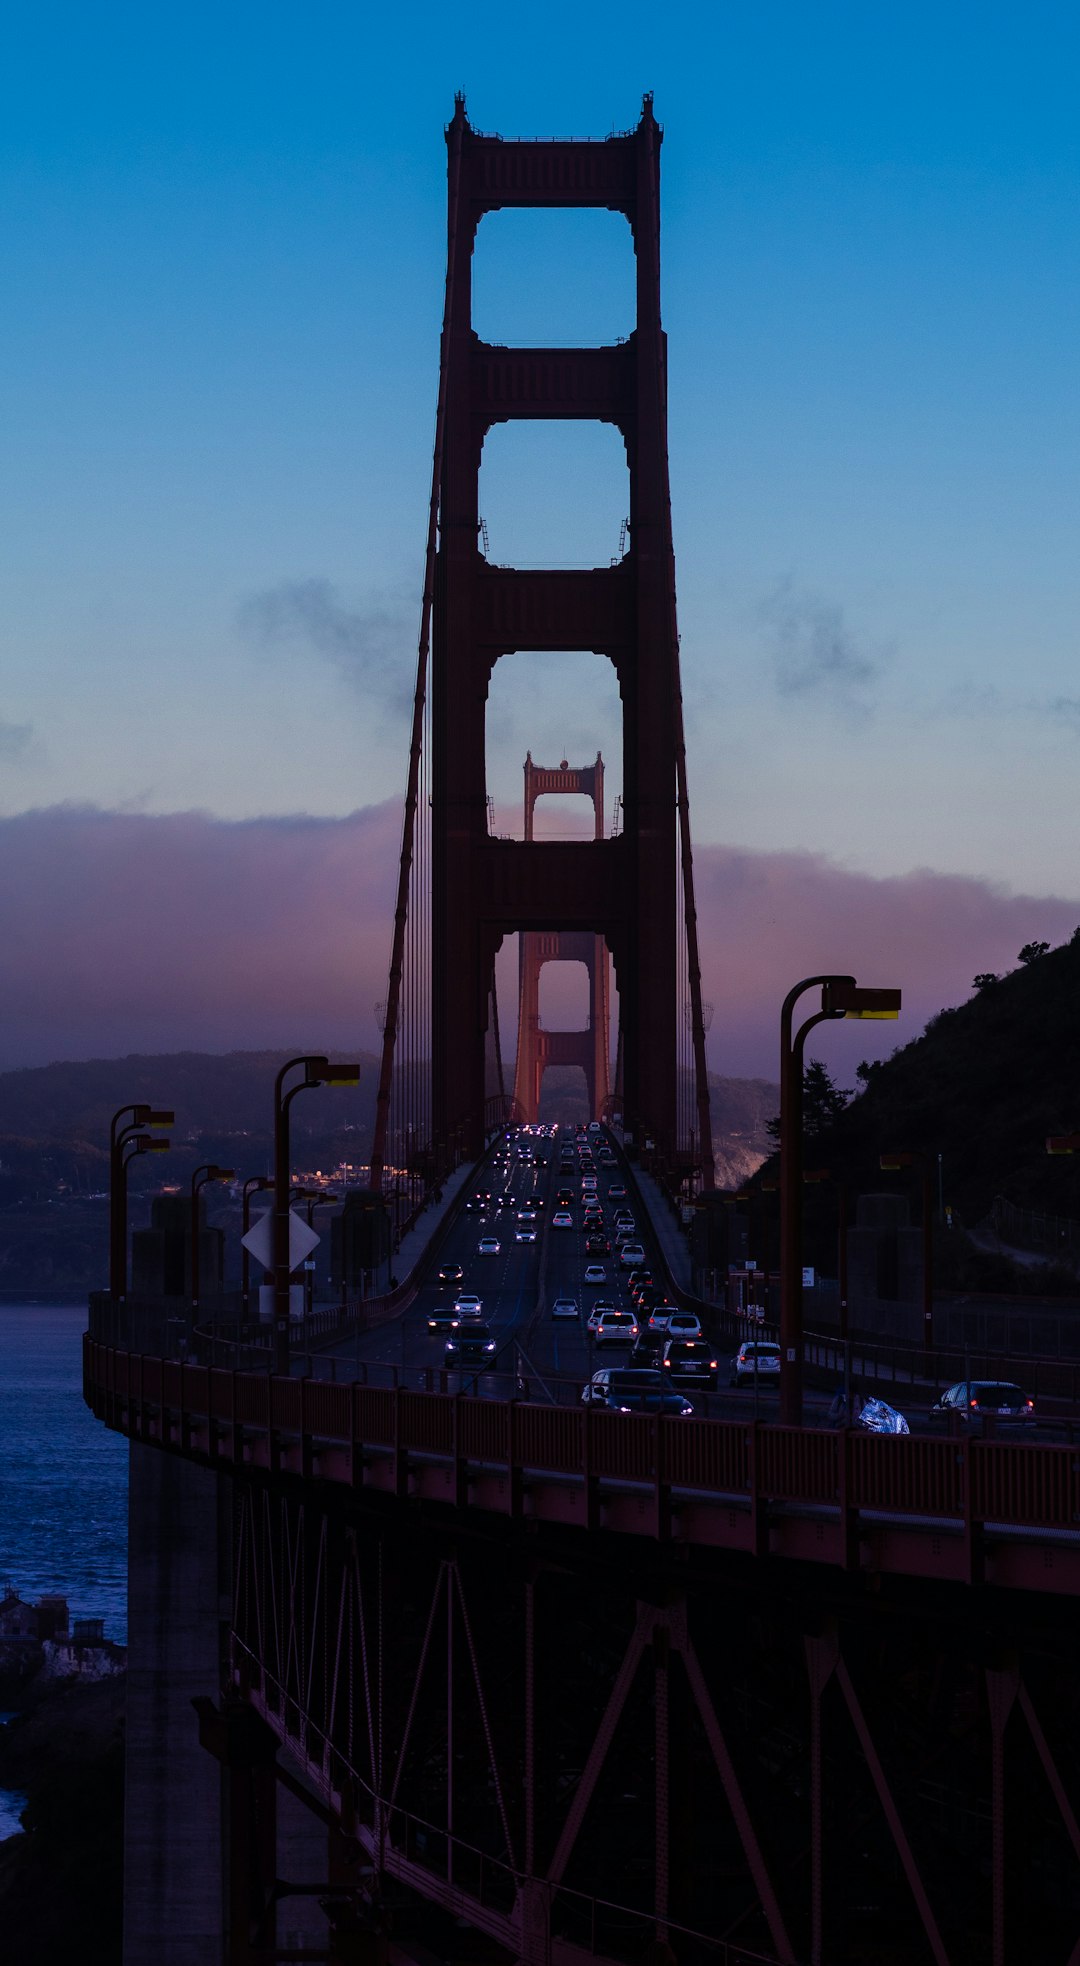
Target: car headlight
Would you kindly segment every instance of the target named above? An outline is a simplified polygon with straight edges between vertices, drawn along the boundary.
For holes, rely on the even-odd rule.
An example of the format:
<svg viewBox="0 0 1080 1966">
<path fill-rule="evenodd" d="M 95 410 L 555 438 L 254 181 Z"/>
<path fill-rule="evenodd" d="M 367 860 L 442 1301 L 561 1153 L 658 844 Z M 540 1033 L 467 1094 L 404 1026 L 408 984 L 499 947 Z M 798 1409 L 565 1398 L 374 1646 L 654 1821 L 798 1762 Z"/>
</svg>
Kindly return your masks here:
<svg viewBox="0 0 1080 1966">
<path fill-rule="evenodd" d="M 496 1344 L 492 1341 L 485 1344 L 484 1348 L 485 1352 L 490 1353 L 496 1351 Z"/>
</svg>

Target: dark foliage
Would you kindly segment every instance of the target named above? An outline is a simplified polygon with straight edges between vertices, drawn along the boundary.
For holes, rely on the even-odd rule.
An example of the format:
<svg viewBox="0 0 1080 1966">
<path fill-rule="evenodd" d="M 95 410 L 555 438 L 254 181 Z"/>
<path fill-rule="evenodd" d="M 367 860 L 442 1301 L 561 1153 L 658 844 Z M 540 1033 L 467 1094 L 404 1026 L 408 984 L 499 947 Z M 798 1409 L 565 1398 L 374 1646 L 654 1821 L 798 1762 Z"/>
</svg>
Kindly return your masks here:
<svg viewBox="0 0 1080 1966">
<path fill-rule="evenodd" d="M 888 1061 L 857 1069 L 864 1089 L 815 1140 L 815 1158 L 849 1181 L 855 1193 L 900 1184 L 916 1190 L 918 1172 L 882 1173 L 878 1164 L 882 1153 L 901 1152 L 924 1156 L 931 1167 L 936 1201 L 938 1159 L 941 1155 L 943 1198 L 963 1223 L 974 1224 L 986 1214 L 998 1194 L 1022 1208 L 1080 1218 L 1080 1160 L 1047 1158 L 1046 1137 L 1080 1130 L 1080 941 L 1075 940 L 986 985 L 982 978 L 971 1001 L 933 1017 L 922 1036 L 898 1050 Z"/>
</svg>

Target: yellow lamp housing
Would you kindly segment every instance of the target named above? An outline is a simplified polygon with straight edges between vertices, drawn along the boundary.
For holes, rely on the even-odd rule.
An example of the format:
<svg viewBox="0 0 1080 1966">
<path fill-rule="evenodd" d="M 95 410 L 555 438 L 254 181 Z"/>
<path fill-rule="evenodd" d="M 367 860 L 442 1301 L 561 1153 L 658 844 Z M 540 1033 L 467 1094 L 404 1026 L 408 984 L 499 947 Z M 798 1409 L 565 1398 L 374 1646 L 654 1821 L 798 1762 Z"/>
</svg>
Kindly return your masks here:
<svg viewBox="0 0 1080 1966">
<path fill-rule="evenodd" d="M 838 980 L 823 987 L 823 1008 L 831 1014 L 849 1019 L 886 1021 L 897 1019 L 901 1008 L 901 993 L 900 989 L 866 988 Z"/>
</svg>

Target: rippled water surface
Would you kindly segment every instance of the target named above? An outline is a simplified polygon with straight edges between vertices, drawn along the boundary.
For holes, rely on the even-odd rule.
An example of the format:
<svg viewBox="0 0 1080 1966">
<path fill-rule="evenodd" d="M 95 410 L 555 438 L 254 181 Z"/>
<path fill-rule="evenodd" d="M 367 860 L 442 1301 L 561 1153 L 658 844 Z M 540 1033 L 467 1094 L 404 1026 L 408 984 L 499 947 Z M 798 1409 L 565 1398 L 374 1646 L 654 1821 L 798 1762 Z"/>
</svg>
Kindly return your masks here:
<svg viewBox="0 0 1080 1966">
<path fill-rule="evenodd" d="M 67 1598 L 72 1617 L 101 1617 L 108 1637 L 122 1643 L 126 1637 L 127 1443 L 95 1420 L 83 1403 L 81 1388 L 81 1337 L 87 1317 L 82 1307 L 12 1306 L 0 1306 L 0 1584 L 10 1583 L 25 1600 L 56 1591 Z"/>
</svg>

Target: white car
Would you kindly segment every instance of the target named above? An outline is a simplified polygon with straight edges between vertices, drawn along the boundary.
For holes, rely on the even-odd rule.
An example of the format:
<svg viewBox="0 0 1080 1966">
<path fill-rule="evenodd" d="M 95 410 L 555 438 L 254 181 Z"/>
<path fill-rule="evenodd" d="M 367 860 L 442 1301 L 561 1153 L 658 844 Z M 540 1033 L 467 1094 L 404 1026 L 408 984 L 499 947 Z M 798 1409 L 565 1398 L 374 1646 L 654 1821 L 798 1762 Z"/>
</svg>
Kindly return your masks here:
<svg viewBox="0 0 1080 1966">
<path fill-rule="evenodd" d="M 636 1242 L 627 1242 L 622 1246 L 619 1259 L 622 1266 L 626 1268 L 633 1268 L 645 1263 L 645 1252 L 643 1246 Z"/>
<path fill-rule="evenodd" d="M 501 1246 L 499 1240 L 494 1237 L 485 1237 L 480 1240 L 478 1246 L 478 1255 L 486 1257 L 497 1256 L 500 1252 Z"/>
<path fill-rule="evenodd" d="M 566 1230 L 573 1228 L 573 1220 L 571 1214 L 565 1210 L 559 1210 L 552 1216 L 552 1228 Z"/>
<path fill-rule="evenodd" d="M 596 1326 L 595 1335 L 598 1346 L 612 1342 L 631 1343 L 639 1336 L 639 1326 L 632 1312 L 616 1309 L 602 1312 Z"/>
<path fill-rule="evenodd" d="M 586 1267 L 584 1274 L 584 1282 L 588 1285 L 605 1284 L 607 1279 L 605 1266 L 601 1264 L 591 1264 Z"/>
<path fill-rule="evenodd" d="M 531 1244 L 536 1242 L 537 1236 L 536 1229 L 527 1225 L 517 1227 L 515 1234 L 515 1241 L 520 1244 Z"/>
<path fill-rule="evenodd" d="M 700 1320 L 694 1313 L 676 1309 L 669 1314 L 666 1329 L 669 1338 L 694 1339 L 701 1337 L 702 1331 Z"/>
<path fill-rule="evenodd" d="M 465 1293 L 458 1296 L 455 1302 L 454 1309 L 459 1319 L 480 1319 L 482 1315 L 482 1301 L 479 1296 L 473 1293 Z"/>
<path fill-rule="evenodd" d="M 729 1384 L 735 1386 L 748 1382 L 779 1379 L 781 1364 L 780 1346 L 773 1342 L 751 1340 L 743 1343 L 732 1362 Z"/>
<path fill-rule="evenodd" d="M 605 1299 L 595 1300 L 595 1302 L 587 1320 L 586 1329 L 590 1332 L 595 1333 L 601 1316 L 615 1311 L 618 1307 L 613 1300 Z"/>
<path fill-rule="evenodd" d="M 579 1309 L 576 1300 L 570 1297 L 559 1296 L 553 1301 L 551 1314 L 553 1319 L 571 1319 L 576 1322 L 579 1318 Z"/>
</svg>

